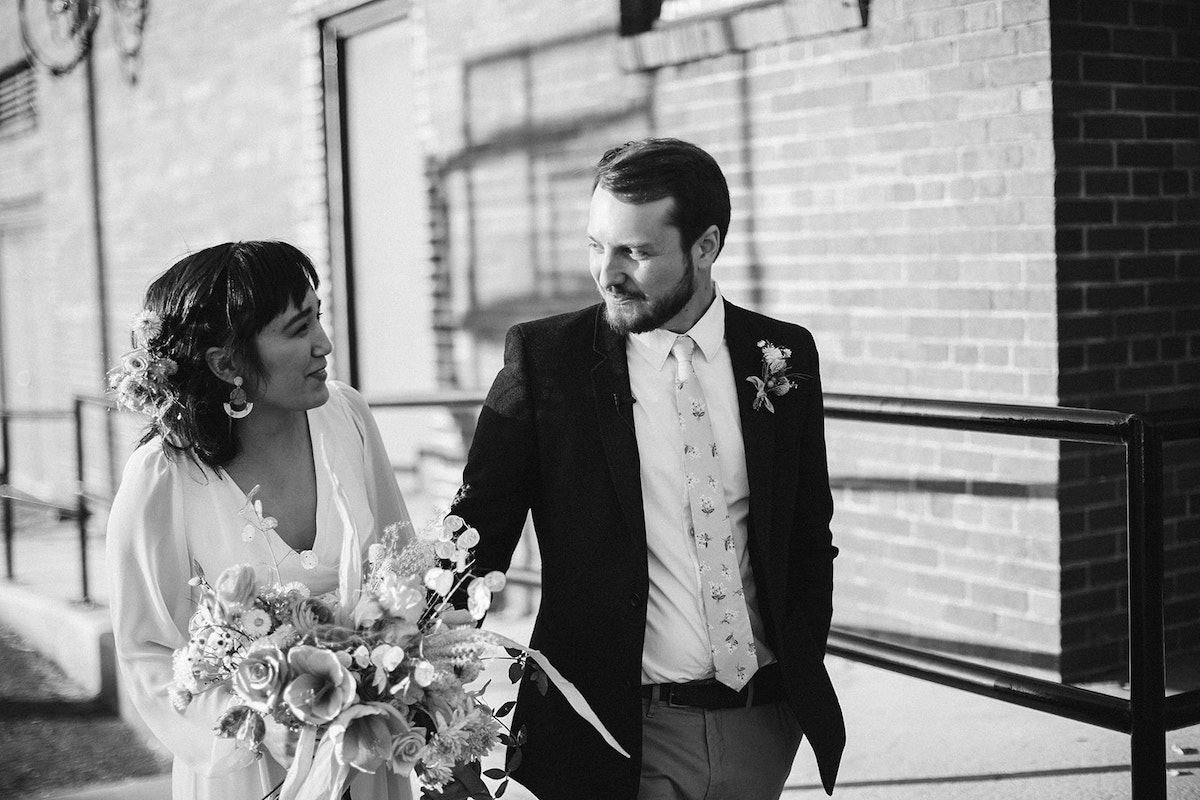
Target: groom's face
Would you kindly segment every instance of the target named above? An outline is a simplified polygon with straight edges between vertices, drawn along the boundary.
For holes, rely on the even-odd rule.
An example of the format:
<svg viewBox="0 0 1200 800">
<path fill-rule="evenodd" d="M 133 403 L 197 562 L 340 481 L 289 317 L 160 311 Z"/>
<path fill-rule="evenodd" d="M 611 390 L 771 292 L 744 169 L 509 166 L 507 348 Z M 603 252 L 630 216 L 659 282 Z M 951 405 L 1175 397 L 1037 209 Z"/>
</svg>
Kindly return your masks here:
<svg viewBox="0 0 1200 800">
<path fill-rule="evenodd" d="M 695 290 L 695 265 L 691 253 L 683 247 L 679 229 L 668 222 L 675 201 L 670 197 L 642 204 L 626 203 L 598 186 L 594 193 L 590 206 L 588 230 L 590 270 L 605 303 L 608 322 L 618 333 L 641 333 L 660 327 L 672 328 L 672 324 L 686 307 Z"/>
</svg>

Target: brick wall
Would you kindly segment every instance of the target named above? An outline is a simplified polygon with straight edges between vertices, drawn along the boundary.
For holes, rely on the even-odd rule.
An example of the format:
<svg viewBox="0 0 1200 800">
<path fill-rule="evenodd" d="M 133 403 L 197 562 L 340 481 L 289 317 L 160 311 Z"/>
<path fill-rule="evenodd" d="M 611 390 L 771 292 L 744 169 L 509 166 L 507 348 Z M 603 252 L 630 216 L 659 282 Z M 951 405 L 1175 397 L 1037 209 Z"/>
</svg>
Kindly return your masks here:
<svg viewBox="0 0 1200 800">
<path fill-rule="evenodd" d="M 1055 193 L 1058 230 L 1060 395 L 1062 404 L 1140 412 L 1197 405 L 1200 390 L 1200 199 L 1200 6 L 1190 2 L 1069 2 L 1052 3 L 1055 149 L 1059 168 Z M 1064 662 L 1072 672 L 1086 672 L 1091 664 L 1121 662 L 1125 653 L 1125 495 L 1123 454 L 1115 449 L 1070 444 L 1063 448 L 1062 466 Z M 1167 627 L 1169 652 L 1200 645 L 1200 495 L 1196 494 L 1194 444 L 1166 450 Z"/>
<path fill-rule="evenodd" d="M 724 166 L 733 192 L 734 220 L 716 275 L 728 297 L 811 328 L 822 350 L 826 391 L 1054 404 L 1057 390 L 1049 23 L 1045 2 L 873 2 L 868 27 L 829 25 L 816 36 L 804 17 L 817 3 L 790 3 L 730 20 L 738 39 L 761 44 L 647 70 L 629 68 L 656 54 L 687 53 L 666 28 L 636 57 L 616 35 L 616 2 L 597 20 L 594 2 L 543 3 L 538 10 L 578 20 L 569 29 L 543 23 L 538 41 L 508 3 L 441 3 L 429 10 L 432 73 L 441 77 L 434 116 L 450 207 L 449 270 L 458 315 L 514 302 L 513 318 L 530 312 L 527 294 L 540 295 L 544 312 L 589 302 L 583 247 L 590 165 L 610 145 L 651 133 L 691 139 L 710 150 Z M 830 449 L 837 496 L 838 622 L 1052 667 L 1058 651 L 1056 446 L 1051 443 L 831 423 Z M 465 385 L 486 386 L 499 362 L 495 323 L 484 338 L 459 340 L 459 375 Z"/>
<path fill-rule="evenodd" d="M 88 240 L 59 241 L 48 220 L 47 211 L 53 201 L 49 185 L 60 168 L 81 163 L 82 148 L 63 150 L 54 119 L 64 104 L 78 104 L 77 82 L 63 86 L 63 91 L 40 69 L 34 73 L 38 128 L 0 139 L 0 265 L 3 295 L 0 299 L 0 323 L 3 327 L 7 401 L 14 410 L 66 410 L 72 393 L 94 385 L 103 370 L 94 343 L 99 337 L 98 315 L 82 296 L 97 285 Z M 65 421 L 17 421 L 11 426 L 12 480 L 16 489 L 56 500 L 68 500 L 73 485 L 74 471 L 71 430 Z M 20 42 L 15 1 L 0 6 L 0 71 L 15 67 L 26 60 Z M 85 194 L 60 208 L 63 218 L 75 221 L 75 228 L 90 229 Z M 59 253 L 76 243 L 69 275 L 56 270 Z"/>
<path fill-rule="evenodd" d="M 499 338 L 508 322 L 591 302 L 583 245 L 592 163 L 614 143 L 651 134 L 689 138 L 710 149 L 727 169 L 735 218 L 716 273 L 729 298 L 809 327 L 818 338 L 827 392 L 1148 409 L 1192 401 L 1196 387 L 1196 204 L 1196 70 L 1168 70 L 1167 60 L 1195 62 L 1197 12 L 1189 3 L 1060 3 L 1050 0 L 873 0 L 866 26 L 838 0 L 789 0 L 732 13 L 709 39 L 682 23 L 637 40 L 617 36 L 619 3 L 587 0 L 418 0 L 411 11 L 423 34 L 414 49 L 426 90 L 412 111 L 427 122 L 431 188 L 438 205 L 439 379 L 447 385 L 484 388 L 499 366 Z M 1046 442 L 830 422 L 830 455 L 837 500 L 838 622 L 950 648 L 1076 673 L 1119 660 L 1121 497 L 1114 456 Z M 96 77 L 111 343 L 118 350 L 145 285 L 180 254 L 228 238 L 281 237 L 306 247 L 336 293 L 328 262 L 318 20 L 355 5 L 353 0 L 218 1 L 203 7 L 156 4 L 136 87 L 125 83 L 104 21 L 97 36 Z M 66 393 L 97 388 L 101 367 L 82 73 L 38 79 L 44 120 L 35 142 L 0 142 L 0 207 L 34 193 L 48 235 L 40 287 L 57 341 L 47 371 Z M 1168 531 L 1173 565 L 1168 616 L 1173 647 L 1194 643 L 1195 527 L 1195 464 L 1172 449 Z M 9 25 L 17 0 L 0 0 L 0 56 L 20 53 Z"/>
<path fill-rule="evenodd" d="M 135 84 L 129 84 L 115 49 L 110 10 L 106 6 L 94 41 L 97 136 L 107 299 L 108 354 L 103 352 L 91 190 L 84 68 L 57 78 L 38 70 L 39 127 L 34 135 L 0 143 L 0 212 L 18 202 L 29 206 L 46 232 L 46 245 L 37 262 L 21 268 L 36 281 L 36 288 L 18 293 L 26 300 L 36 300 L 39 317 L 53 333 L 38 378 L 52 407 L 66 406 L 74 393 L 99 393 L 106 366 L 128 346 L 128 324 L 149 282 L 185 253 L 223 240 L 278 237 L 296 243 L 314 258 L 330 293 L 318 19 L 355 4 L 349 0 L 273 0 L 246 4 L 224 0 L 202 6 L 173 3 L 154 4 Z M 68 441 L 44 426 L 51 453 L 37 471 L 47 481 L 69 491 L 74 473 L 74 457 Z M 101 491 L 108 487 L 110 466 L 105 451 L 104 420 L 89 423 L 89 484 Z M 16 0 L 0 0 L 0 66 L 23 57 L 16 27 Z M 136 426 L 118 423 L 113 464 L 122 465 Z"/>
</svg>

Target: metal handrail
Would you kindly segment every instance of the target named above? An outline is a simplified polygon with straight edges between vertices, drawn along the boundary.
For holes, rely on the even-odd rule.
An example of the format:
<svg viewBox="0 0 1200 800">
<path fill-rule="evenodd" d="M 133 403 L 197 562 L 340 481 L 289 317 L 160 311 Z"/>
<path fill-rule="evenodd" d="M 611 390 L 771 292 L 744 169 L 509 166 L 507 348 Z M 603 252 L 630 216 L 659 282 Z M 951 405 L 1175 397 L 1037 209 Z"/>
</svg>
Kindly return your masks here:
<svg viewBox="0 0 1200 800">
<path fill-rule="evenodd" d="M 882 640 L 834 627 L 829 636 L 828 653 L 1007 702 L 1128 734 L 1130 727 L 1130 708 L 1127 700 L 1074 686 L 1032 677 Z"/>
<path fill-rule="evenodd" d="M 1200 415 L 1187 411 L 1135 414 L 1096 410 L 886 397 L 831 393 L 823 396 L 827 418 L 1118 445 L 1127 453 L 1129 668 L 1130 699 L 1117 698 L 1055 682 L 1037 679 L 929 651 L 912 648 L 836 628 L 831 631 L 828 652 L 998 699 L 1130 734 L 1132 795 L 1138 798 L 1166 798 L 1165 752 L 1162 739 L 1166 731 L 1200 722 L 1200 690 L 1166 698 L 1163 605 L 1163 441 L 1200 438 Z M 370 403 L 375 409 L 434 407 L 465 409 L 481 406 L 486 396 L 478 391 L 442 392 L 375 397 Z M 86 600 L 86 528 L 88 496 L 83 485 L 82 407 L 86 404 L 110 405 L 107 400 L 81 396 L 74 401 L 79 489 L 79 514 Z M 540 574 L 533 570 L 513 570 L 509 580 L 519 584 L 540 585 Z"/>
<path fill-rule="evenodd" d="M 907 424 L 917 426 L 1030 436 L 1102 443 L 1121 443 L 1122 431 L 1133 415 L 1112 411 L 1059 407 L 1050 407 L 830 393 L 823 396 L 826 415 L 830 417 L 886 424 Z M 444 392 L 406 393 L 371 397 L 368 402 L 372 409 L 440 406 L 462 408 L 480 407 L 485 401 L 487 393 L 470 390 L 454 390 Z"/>
<path fill-rule="evenodd" d="M 825 410 L 827 417 L 884 424 L 896 424 L 987 433 L 995 433 L 1096 443 L 1120 444 L 1123 440 L 1123 432 L 1133 415 L 1112 411 L 1072 408 L 986 403 L 829 393 L 824 396 Z"/>
<path fill-rule="evenodd" d="M 830 395 L 825 403 L 828 417 L 1121 445 L 1126 451 L 1128 614 L 1130 699 L 1117 701 L 1128 714 L 1128 728 L 1118 728 L 1130 734 L 1131 786 L 1135 798 L 1167 798 L 1164 737 L 1167 730 L 1200 722 L 1200 706 L 1193 692 L 1169 704 L 1166 697 L 1163 598 L 1164 566 L 1162 445 L 1165 431 L 1171 440 L 1200 437 L 1200 416 L 1184 410 L 1151 415 L 1077 409 Z M 1069 701 L 1066 697 L 1039 699 L 1041 710 L 1061 716 L 1074 716 L 1081 702 L 1086 714 L 1099 715 L 1093 724 L 1104 724 L 1102 717 L 1112 713 L 1112 701 L 1072 694 Z M 847 658 L 872 659 L 878 666 L 905 671 L 905 659 L 882 657 L 872 651 L 884 643 L 874 640 L 870 648 L 849 640 L 842 630 L 830 639 Z M 955 685 L 944 658 L 922 657 L 928 679 Z M 949 659 L 957 669 L 974 666 L 960 659 Z M 1010 702 L 1023 702 L 1021 696 L 1006 697 L 990 694 Z M 1000 679 L 1001 671 L 978 668 Z M 958 686 L 975 692 L 982 687 Z"/>
<path fill-rule="evenodd" d="M 13 547 L 15 535 L 14 504 L 18 504 L 52 509 L 64 514 L 77 513 L 72 508 L 50 501 L 15 494 L 10 482 L 11 472 L 11 456 L 9 422 L 16 420 L 68 420 L 72 418 L 72 411 L 47 409 L 17 409 L 5 408 L 0 410 L 0 512 L 3 516 L 3 533 L 6 577 L 11 581 L 15 576 Z"/>
<path fill-rule="evenodd" d="M 1143 415 L 1099 410 L 885 397 L 833 393 L 823 396 L 827 418 L 1118 445 L 1126 450 L 1128 608 L 1130 699 L 1116 698 L 1055 682 L 1039 680 L 936 653 L 907 647 L 833 628 L 828 652 L 921 678 L 1130 734 L 1132 794 L 1138 798 L 1166 798 L 1165 754 L 1162 739 L 1166 731 L 1200 722 L 1200 691 L 1166 698 L 1163 603 L 1164 575 L 1162 441 L 1200 438 L 1200 416 L 1189 410 Z M 398 402 L 394 398 L 375 404 L 381 407 L 423 405 L 413 396 Z M 477 394 L 470 400 L 483 402 Z"/>
<path fill-rule="evenodd" d="M 82 407 L 89 404 L 111 409 L 111 402 L 100 396 L 78 395 L 73 398 L 71 409 L 0 409 L 0 432 L 2 459 L 0 466 L 0 504 L 3 508 L 4 524 L 3 528 L 6 573 L 9 580 L 15 579 L 13 546 L 15 535 L 12 504 L 16 503 L 55 510 L 65 519 L 75 519 L 78 528 L 80 547 L 81 575 L 81 603 L 91 603 L 88 570 L 87 527 L 90 514 L 89 501 L 100 502 L 104 499 L 98 494 L 88 492 L 84 484 L 84 453 Z M 75 501 L 73 506 L 46 500 L 14 494 L 8 480 L 11 473 L 8 423 L 12 420 L 70 421 L 73 427 L 76 462 Z"/>
<path fill-rule="evenodd" d="M 485 402 L 486 394 L 471 390 L 448 390 L 440 392 L 383 395 L 370 399 L 368 404 L 372 409 L 393 408 L 416 408 L 433 406 L 460 409 L 477 408 Z"/>
</svg>

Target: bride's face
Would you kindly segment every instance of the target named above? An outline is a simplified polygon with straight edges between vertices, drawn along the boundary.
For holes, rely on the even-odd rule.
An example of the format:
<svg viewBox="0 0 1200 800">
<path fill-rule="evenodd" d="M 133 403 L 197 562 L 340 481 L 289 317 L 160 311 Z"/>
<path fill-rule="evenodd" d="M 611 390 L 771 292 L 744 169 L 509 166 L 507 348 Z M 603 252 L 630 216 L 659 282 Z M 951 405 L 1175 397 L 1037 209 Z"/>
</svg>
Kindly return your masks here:
<svg viewBox="0 0 1200 800">
<path fill-rule="evenodd" d="M 304 411 L 321 406 L 328 400 L 326 357 L 332 350 L 332 345 L 319 320 L 319 301 L 311 288 L 298 308 L 293 302 L 256 336 L 255 344 L 263 369 L 263 379 L 248 389 L 250 399 L 258 406 L 290 411 Z"/>
</svg>

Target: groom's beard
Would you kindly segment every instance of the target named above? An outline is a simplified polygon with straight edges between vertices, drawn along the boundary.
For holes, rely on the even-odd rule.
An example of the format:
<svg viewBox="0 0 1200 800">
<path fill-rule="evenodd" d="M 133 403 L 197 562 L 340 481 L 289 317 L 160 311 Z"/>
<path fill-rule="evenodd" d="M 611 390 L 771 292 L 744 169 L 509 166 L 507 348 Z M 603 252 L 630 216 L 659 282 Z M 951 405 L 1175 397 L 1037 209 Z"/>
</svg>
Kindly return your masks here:
<svg viewBox="0 0 1200 800">
<path fill-rule="evenodd" d="M 618 334 L 643 333 L 659 328 L 681 311 L 693 295 L 695 266 L 689 251 L 686 255 L 686 268 L 678 281 L 667 294 L 652 300 L 639 290 L 626 291 L 619 287 L 601 292 L 605 302 L 605 318 L 611 328 Z M 613 295 L 626 301 L 621 303 L 615 302 Z"/>
</svg>

